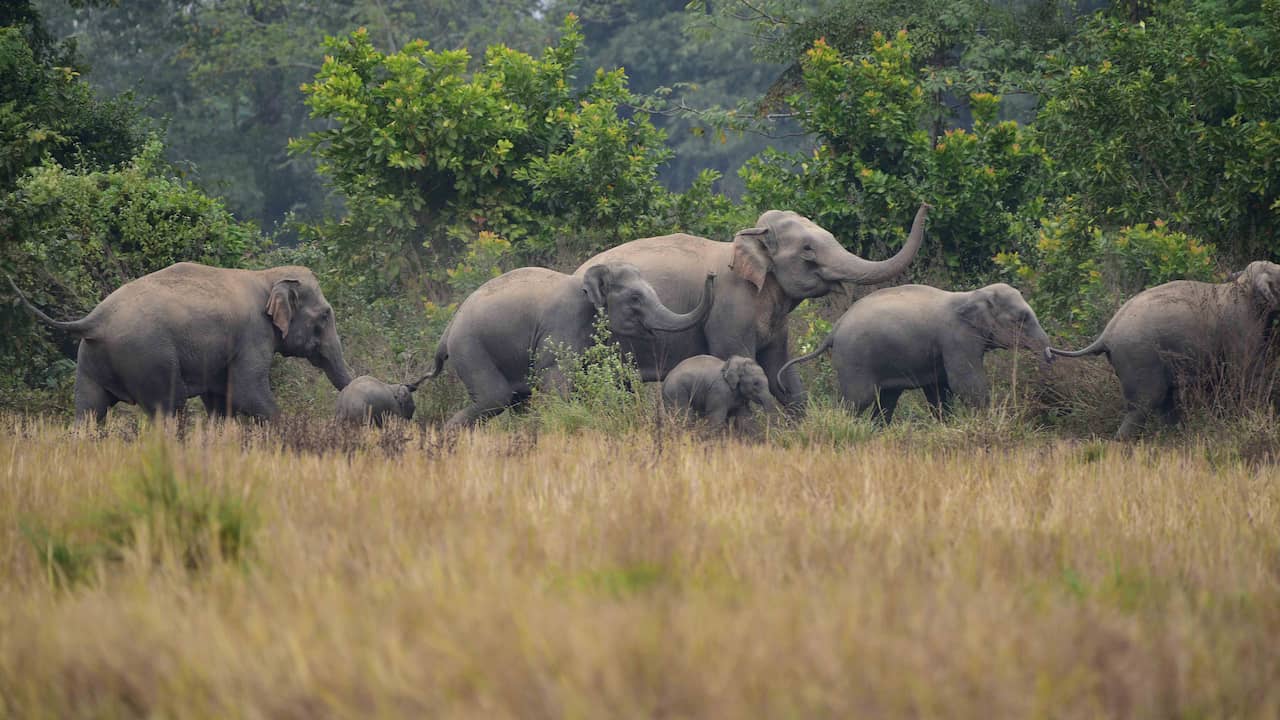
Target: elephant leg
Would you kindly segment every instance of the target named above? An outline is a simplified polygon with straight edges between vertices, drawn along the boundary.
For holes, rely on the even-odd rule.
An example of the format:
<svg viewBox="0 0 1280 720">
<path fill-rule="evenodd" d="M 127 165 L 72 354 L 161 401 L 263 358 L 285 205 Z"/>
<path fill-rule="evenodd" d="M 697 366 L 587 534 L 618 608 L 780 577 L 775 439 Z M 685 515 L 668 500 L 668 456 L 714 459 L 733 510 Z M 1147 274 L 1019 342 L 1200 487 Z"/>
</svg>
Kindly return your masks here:
<svg viewBox="0 0 1280 720">
<path fill-rule="evenodd" d="M 841 401 L 846 410 L 858 417 L 877 405 L 879 390 L 876 386 L 863 382 L 855 382 L 847 383 L 841 382 L 840 389 Z"/>
<path fill-rule="evenodd" d="M 795 416 L 802 415 L 807 403 L 807 394 L 803 386 L 798 369 L 794 364 L 782 375 L 785 386 L 778 383 L 778 372 L 789 359 L 787 348 L 788 340 L 785 334 L 770 345 L 757 351 L 756 361 L 764 371 L 768 380 L 770 391 L 789 414 Z"/>
<path fill-rule="evenodd" d="M 228 370 L 226 391 L 223 395 L 226 403 L 226 415 L 242 414 L 261 419 L 272 419 L 278 414 L 279 410 L 270 387 L 269 372 L 271 357 L 255 357 L 247 356 L 237 360 Z"/>
<path fill-rule="evenodd" d="M 944 358 L 945 382 L 950 392 L 954 392 L 965 402 L 975 408 L 985 408 L 989 402 L 989 388 L 983 365 L 983 352 L 979 349 L 972 352 L 957 353 Z"/>
<path fill-rule="evenodd" d="M 890 390 L 880 389 L 877 400 L 874 406 L 873 415 L 873 419 L 887 426 L 891 423 L 898 402 L 903 390 L 899 389 Z"/>
<path fill-rule="evenodd" d="M 945 418 L 950 411 L 952 400 L 952 394 L 949 387 L 943 382 L 938 382 L 931 385 L 927 385 L 922 388 L 927 402 L 933 410 L 935 416 L 939 419 Z"/>
<path fill-rule="evenodd" d="M 517 395 L 516 389 L 490 358 L 477 354 L 468 358 L 472 363 L 464 367 L 460 364 L 456 366 L 459 374 L 467 388 L 472 404 L 455 413 L 445 424 L 445 430 L 469 428 L 481 421 L 498 414 L 512 405 Z"/>
<path fill-rule="evenodd" d="M 89 377 L 88 374 L 78 368 L 76 377 L 74 395 L 76 421 L 83 421 L 92 416 L 96 423 L 100 424 L 105 421 L 108 409 L 117 401 L 111 394 L 96 381 Z"/>
<path fill-rule="evenodd" d="M 1175 426 L 1181 423 L 1182 417 L 1181 407 L 1178 402 L 1177 393 L 1171 387 L 1161 406 L 1161 412 L 1167 424 Z"/>
<path fill-rule="evenodd" d="M 729 408 L 726 406 L 719 406 L 709 411 L 706 415 L 708 426 L 717 430 L 726 428 L 729 420 Z"/>
<path fill-rule="evenodd" d="M 201 395 L 201 400 L 205 408 L 207 415 L 212 418 L 227 418 L 229 409 L 226 396 L 212 392 L 206 392 Z"/>
<path fill-rule="evenodd" d="M 1136 361 L 1126 357 L 1113 357 L 1113 366 L 1120 380 L 1124 397 L 1129 408 L 1115 436 L 1120 440 L 1131 439 L 1140 431 L 1146 420 L 1152 412 L 1163 407 L 1171 394 L 1171 387 L 1165 366 L 1157 360 Z"/>
</svg>

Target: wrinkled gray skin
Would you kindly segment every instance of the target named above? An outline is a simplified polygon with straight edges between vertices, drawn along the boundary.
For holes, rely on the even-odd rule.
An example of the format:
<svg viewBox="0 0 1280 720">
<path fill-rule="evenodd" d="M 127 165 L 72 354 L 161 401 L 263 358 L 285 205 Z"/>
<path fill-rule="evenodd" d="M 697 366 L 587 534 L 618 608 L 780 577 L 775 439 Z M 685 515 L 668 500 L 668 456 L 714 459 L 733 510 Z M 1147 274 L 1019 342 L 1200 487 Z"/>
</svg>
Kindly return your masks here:
<svg viewBox="0 0 1280 720">
<path fill-rule="evenodd" d="M 118 402 L 138 404 L 150 414 L 173 414 L 191 396 L 200 396 L 211 415 L 238 413 L 270 419 L 279 412 L 268 381 L 273 354 L 303 358 L 324 371 L 335 388 L 343 389 L 351 381 L 331 307 L 324 298 L 314 274 L 305 267 L 289 266 L 257 271 L 216 268 L 183 261 L 120 286 L 80 321 L 56 322 L 22 298 L 27 307 L 44 323 L 79 337 L 75 394 L 76 417 L 103 420 L 109 407 Z"/>
<path fill-rule="evenodd" d="M 799 377 L 793 370 L 783 383 L 777 379 L 788 358 L 787 315 L 804 299 L 824 296 L 844 283 L 873 284 L 887 281 L 905 270 L 921 245 L 928 205 L 920 206 L 905 246 L 892 258 L 874 263 L 847 252 L 828 231 L 794 212 L 772 210 L 762 214 L 754 227 L 739 231 L 731 243 L 680 234 L 631 241 L 592 257 L 576 270 L 579 277 L 593 266 L 614 261 L 635 264 L 665 305 L 681 312 L 696 305 L 705 273 L 718 272 L 717 302 L 706 322 L 687 331 L 650 338 L 627 339 L 620 343 L 623 349 L 634 354 L 644 381 L 662 380 L 679 362 L 697 355 L 708 354 L 725 359 L 737 354 L 755 359 L 767 373 L 773 395 L 791 410 L 800 410 L 806 399 Z"/>
<path fill-rule="evenodd" d="M 674 332 L 696 326 L 704 321 L 713 305 L 714 274 L 703 273 L 701 302 L 687 314 L 675 313 L 661 303 L 652 287 L 642 279 L 637 268 L 619 262 L 594 267 L 580 277 L 534 267 L 515 270 L 486 282 L 463 302 L 443 334 L 435 355 L 434 368 L 424 379 L 437 376 L 450 358 L 473 403 L 451 417 L 445 429 L 468 427 L 529 397 L 529 373 L 563 393 L 568 386 L 550 346 L 559 344 L 581 354 L 590 344 L 597 307 L 605 309 L 613 336 L 621 338 L 650 336 L 656 332 Z"/>
<path fill-rule="evenodd" d="M 662 384 L 662 394 L 665 405 L 669 408 L 687 410 L 708 420 L 708 424 L 714 428 L 724 427 L 730 419 L 742 419 L 751 413 L 751 402 L 759 404 L 769 413 L 776 412 L 779 408 L 769 389 L 769 382 L 762 368 L 752 359 L 741 356 L 734 356 L 727 360 L 708 355 L 699 355 L 684 360 L 669 372 Z"/>
<path fill-rule="evenodd" d="M 950 407 L 953 393 L 972 406 L 983 407 L 989 402 L 989 388 L 982 361 L 988 350 L 1016 347 L 1029 348 L 1045 359 L 1050 342 L 1033 311 L 1014 287 L 1001 283 L 966 292 L 950 292 L 923 285 L 907 285 L 876 291 L 853 304 L 816 351 L 792 360 L 788 365 L 814 359 L 830 348 L 844 403 L 857 414 L 874 407 L 874 418 L 888 425 L 903 390 L 921 388 L 939 415 Z"/>
<path fill-rule="evenodd" d="M 417 389 L 418 383 L 400 384 L 390 384 L 367 375 L 363 375 L 356 378 L 341 391 L 336 403 L 336 416 L 339 421 L 367 424 L 371 422 L 378 427 L 382 427 L 387 418 L 394 416 L 407 420 L 412 419 L 415 409 L 413 394 Z"/>
<path fill-rule="evenodd" d="M 1247 372 L 1263 356 L 1269 328 L 1280 308 L 1280 265 L 1264 261 L 1253 262 L 1227 282 L 1219 284 L 1176 280 L 1141 292 L 1121 306 L 1096 341 L 1084 349 L 1073 352 L 1051 349 L 1052 354 L 1067 357 L 1106 354 L 1118 377 L 1129 409 L 1116 435 L 1117 439 L 1132 439 L 1152 412 L 1160 409 L 1168 421 L 1177 421 L 1176 389 L 1179 382 L 1202 374 L 1214 364 L 1223 363 Z"/>
</svg>

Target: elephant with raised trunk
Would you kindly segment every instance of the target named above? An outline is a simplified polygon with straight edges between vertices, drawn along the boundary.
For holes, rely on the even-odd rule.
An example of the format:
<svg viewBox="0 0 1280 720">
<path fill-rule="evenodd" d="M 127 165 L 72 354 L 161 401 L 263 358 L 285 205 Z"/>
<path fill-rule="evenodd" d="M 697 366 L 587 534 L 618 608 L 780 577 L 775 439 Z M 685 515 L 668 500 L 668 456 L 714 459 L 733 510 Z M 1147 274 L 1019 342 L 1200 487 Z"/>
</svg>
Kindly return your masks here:
<svg viewBox="0 0 1280 720">
<path fill-rule="evenodd" d="M 836 323 L 832 332 L 815 351 L 790 361 L 787 366 L 813 359 L 830 349 L 844 403 L 858 414 L 872 407 L 877 420 L 889 424 L 902 391 L 919 388 L 940 415 L 950 407 L 953 393 L 972 406 L 983 407 L 989 402 L 989 389 L 983 366 L 984 354 L 991 349 L 1025 347 L 1047 361 L 1050 342 L 1030 307 L 1015 288 L 1001 282 L 968 292 L 950 292 L 923 285 L 906 285 L 877 291 L 854 303 Z"/>
<path fill-rule="evenodd" d="M 339 394 L 335 409 L 337 419 L 341 422 L 371 424 L 381 428 L 389 417 L 399 417 L 405 420 L 411 420 L 416 409 L 413 396 L 421 380 L 413 383 L 395 384 L 387 383 L 368 375 L 363 375 L 354 379 Z"/>
<path fill-rule="evenodd" d="M 739 231 L 730 243 L 681 234 L 634 240 L 599 254 L 585 262 L 575 273 L 580 276 L 594 266 L 614 261 L 635 264 L 666 306 L 683 312 L 697 304 L 703 277 L 708 272 L 720 273 L 717 301 L 706 321 L 686 331 L 651 337 L 623 339 L 621 347 L 634 355 L 645 381 L 662 380 L 681 360 L 706 353 L 725 360 L 737 354 L 755 359 L 768 375 L 771 391 L 783 404 L 794 408 L 803 407 L 805 396 L 798 376 L 794 372 L 782 382 L 779 373 L 788 361 L 787 315 L 804 299 L 824 296 L 844 283 L 873 284 L 889 281 L 907 268 L 922 243 L 928 204 L 918 210 L 905 246 L 892 258 L 882 261 L 869 261 L 847 252 L 828 231 L 794 212 L 771 210 L 762 214 L 754 227 Z"/>
<path fill-rule="evenodd" d="M 462 303 L 440 340 L 429 377 L 438 376 L 447 360 L 451 360 L 473 403 L 451 417 L 445 428 L 450 429 L 469 426 L 530 396 L 530 374 L 563 393 L 566 382 L 558 368 L 554 350 L 557 345 L 579 353 L 590 346 L 597 308 L 605 311 L 612 334 L 618 338 L 651 337 L 657 333 L 677 332 L 698 326 L 706 319 L 713 305 L 714 273 L 704 273 L 701 297 L 696 307 L 686 313 L 677 313 L 662 304 L 654 290 L 635 267 L 620 262 L 595 266 L 579 277 L 535 267 L 517 269 L 486 282 Z"/>
<path fill-rule="evenodd" d="M 1234 374 L 1240 379 L 1261 369 L 1270 329 L 1280 309 L 1280 264 L 1256 260 L 1223 284 L 1178 280 L 1142 291 L 1122 305 L 1093 344 L 1075 352 L 1051 349 L 1052 354 L 1071 358 L 1105 353 L 1118 377 L 1128 409 L 1117 432 L 1116 439 L 1129 439 L 1136 434 L 1152 411 L 1161 410 L 1168 420 L 1178 420 L 1176 389 L 1185 381 L 1215 383 Z"/>
<path fill-rule="evenodd" d="M 118 287 L 81 320 L 57 322 L 30 304 L 14 286 L 25 305 L 45 324 L 80 338 L 75 387 L 76 417 L 103 420 L 109 408 L 118 402 L 138 404 L 151 414 L 173 414 L 189 397 L 200 396 L 211 414 L 241 413 L 262 418 L 274 417 L 278 412 L 268 379 L 273 354 L 303 358 L 324 371 L 335 388 L 341 390 L 351 381 L 331 306 L 325 299 L 313 273 L 305 267 L 289 266 L 256 271 L 216 268 L 183 261 Z"/>
<path fill-rule="evenodd" d="M 707 419 L 712 428 L 722 428 L 731 420 L 743 419 L 751 413 L 751 403 L 757 403 L 769 413 L 777 412 L 779 408 L 769 389 L 768 380 L 762 368 L 752 359 L 739 355 L 725 360 L 709 355 L 699 355 L 682 361 L 667 376 L 662 384 L 662 397 L 667 408 L 686 411 Z"/>
</svg>

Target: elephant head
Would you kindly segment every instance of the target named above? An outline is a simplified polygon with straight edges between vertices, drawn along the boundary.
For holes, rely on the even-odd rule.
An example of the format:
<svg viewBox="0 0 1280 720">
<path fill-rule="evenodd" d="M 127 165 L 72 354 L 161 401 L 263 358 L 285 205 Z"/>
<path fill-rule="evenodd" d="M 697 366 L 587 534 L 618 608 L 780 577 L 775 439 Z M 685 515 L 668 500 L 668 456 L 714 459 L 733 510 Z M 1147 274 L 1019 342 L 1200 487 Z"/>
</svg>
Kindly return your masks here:
<svg viewBox="0 0 1280 720">
<path fill-rule="evenodd" d="M 589 267 L 583 278 L 583 290 L 594 307 L 606 309 L 611 330 L 615 335 L 633 337 L 651 335 L 653 331 L 677 332 L 689 329 L 702 323 L 710 312 L 714 299 L 714 273 L 708 273 L 702 297 L 697 307 L 687 313 L 676 313 L 663 305 L 652 286 L 641 277 L 639 269 L 632 265 L 623 263 L 611 263 Z"/>
<path fill-rule="evenodd" d="M 997 283 L 972 291 L 962 302 L 957 310 L 962 320 L 974 328 L 990 348 L 1004 348 L 1021 347 L 1034 351 L 1042 357 L 1049 358 L 1047 351 L 1051 342 L 1040 325 L 1034 311 L 1026 302 L 1019 291 L 1005 283 Z"/>
<path fill-rule="evenodd" d="M 1266 261 L 1253 261 L 1243 271 L 1233 274 L 1232 279 L 1252 297 L 1257 307 L 1267 316 L 1280 310 L 1280 265 Z"/>
<path fill-rule="evenodd" d="M 417 383 L 396 385 L 392 387 L 392 393 L 396 406 L 398 415 L 405 419 L 412 419 L 414 413 L 416 409 L 413 397 L 413 393 L 417 387 Z"/>
<path fill-rule="evenodd" d="M 886 281 L 902 273 L 913 259 L 922 242 L 925 221 L 930 205 L 922 204 L 915 217 L 907 242 L 893 258 L 881 261 L 870 261 L 846 251 L 832 234 L 810 220 L 794 212 L 771 210 L 762 214 L 754 227 L 739 231 L 734 238 L 733 270 L 748 280 L 759 290 L 763 288 L 768 274 L 772 273 L 787 296 L 798 299 L 824 296 L 837 288 L 841 283 L 874 284 Z"/>
<path fill-rule="evenodd" d="M 736 355 L 725 361 L 721 372 L 723 378 L 733 392 L 743 398 L 755 402 L 771 412 L 776 411 L 778 407 L 769 388 L 768 380 L 764 371 L 755 361 L 744 356 Z"/>
<path fill-rule="evenodd" d="M 336 389 L 341 390 L 351 381 L 351 374 L 345 362 L 342 345 L 337 332 L 333 310 L 324 297 L 314 276 L 303 268 L 296 268 L 297 272 L 275 281 L 271 286 L 265 310 L 278 334 L 277 349 L 281 354 L 290 357 L 302 357 L 324 372 Z"/>
</svg>

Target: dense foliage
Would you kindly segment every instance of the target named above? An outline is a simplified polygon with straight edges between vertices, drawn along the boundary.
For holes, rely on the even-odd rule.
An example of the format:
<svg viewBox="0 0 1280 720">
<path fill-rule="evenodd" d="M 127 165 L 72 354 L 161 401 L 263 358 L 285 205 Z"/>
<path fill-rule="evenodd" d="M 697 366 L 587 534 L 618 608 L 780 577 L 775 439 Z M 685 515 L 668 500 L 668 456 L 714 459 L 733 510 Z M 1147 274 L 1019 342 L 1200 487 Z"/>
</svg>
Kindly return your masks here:
<svg viewBox="0 0 1280 720">
<path fill-rule="evenodd" d="M 434 51 L 423 41 L 412 42 L 394 54 L 379 53 L 363 29 L 327 43 L 329 54 L 315 81 L 303 87 L 315 115 L 331 121 L 331 126 L 292 143 L 296 152 L 311 151 L 321 160 L 320 168 L 347 200 L 348 217 L 317 229 L 320 242 L 353 273 L 368 277 L 370 295 L 381 294 L 377 288 L 429 286 L 445 278 L 480 232 L 489 231 L 508 241 L 523 262 L 552 261 L 558 256 L 579 257 L 612 244 L 662 231 L 671 199 L 657 180 L 657 167 L 670 156 L 662 135 L 644 114 L 625 116 L 619 108 L 632 100 L 623 71 L 599 71 L 580 89 L 572 76 L 580 60 L 582 38 L 575 16 L 569 15 L 558 43 L 537 58 L 503 46 L 490 46 L 479 68 L 470 72 L 468 51 Z"/>
<path fill-rule="evenodd" d="M 976 92 L 971 99 L 974 116 L 972 130 L 950 129 L 934 141 L 926 130 L 927 96 L 918 74 L 913 71 L 911 43 L 905 31 L 892 40 L 878 35 L 870 54 L 849 58 L 820 40 L 807 52 L 803 62 L 803 91 L 788 98 L 806 129 L 821 141 L 811 155 L 768 152 L 748 162 L 742 171 L 747 189 L 746 201 L 760 208 L 779 207 L 795 209 L 830 230 L 847 245 L 868 255 L 900 242 L 920 201 L 934 204 L 930 217 L 931 253 L 951 268 L 970 273 L 986 271 L 993 255 L 1010 242 L 1028 216 L 1033 218 L 1043 200 L 1039 190 L 1047 160 L 1033 135 L 1013 121 L 997 121 L 999 98 Z"/>
</svg>

